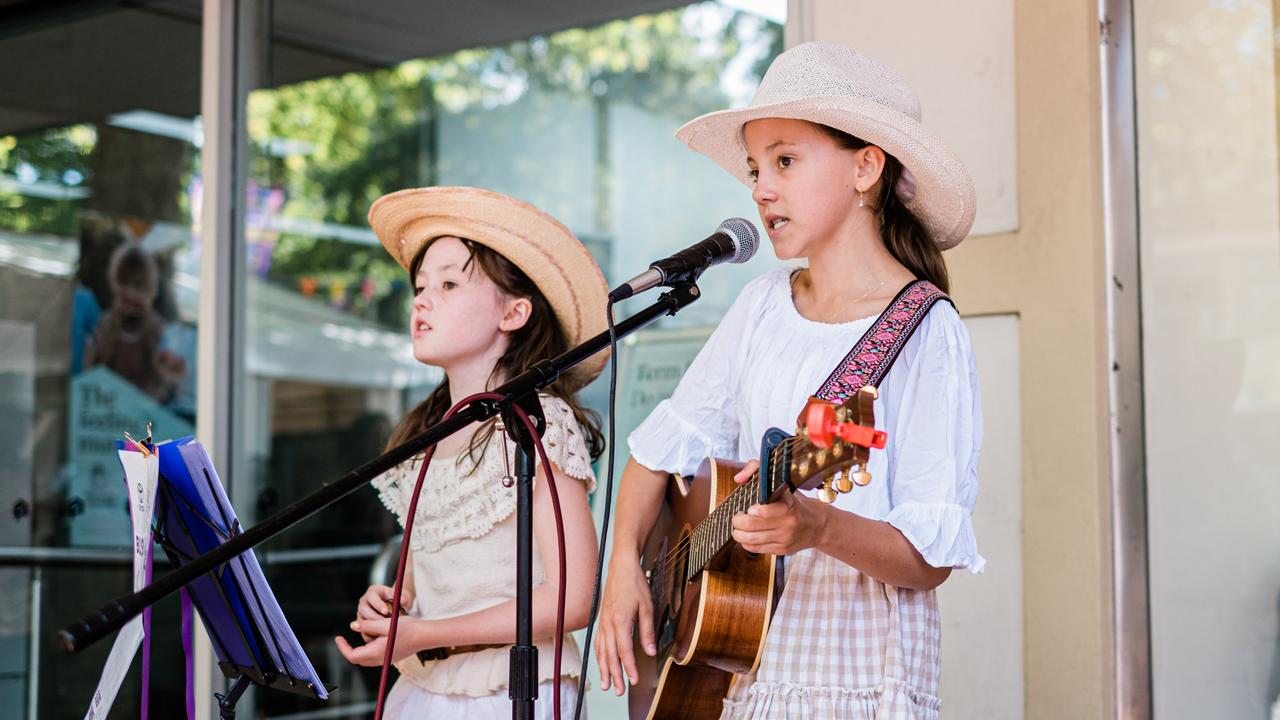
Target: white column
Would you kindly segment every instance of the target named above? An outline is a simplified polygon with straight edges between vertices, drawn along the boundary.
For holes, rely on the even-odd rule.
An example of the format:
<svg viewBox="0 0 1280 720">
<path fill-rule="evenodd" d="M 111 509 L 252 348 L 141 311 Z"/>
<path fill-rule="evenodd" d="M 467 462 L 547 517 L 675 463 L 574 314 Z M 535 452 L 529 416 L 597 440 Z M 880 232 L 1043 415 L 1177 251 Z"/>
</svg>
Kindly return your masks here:
<svg viewBox="0 0 1280 720">
<path fill-rule="evenodd" d="M 217 467 L 222 469 L 229 492 L 235 475 L 226 471 L 234 467 L 233 410 L 243 360 L 242 345 L 243 306 L 238 264 L 242 257 L 236 198 L 238 135 L 244 134 L 237 117 L 241 108 L 235 78 L 238 0 L 205 0 L 203 6 L 201 105 L 204 138 L 201 154 L 203 197 L 200 236 L 201 256 L 198 326 L 197 433 Z M 212 720 L 214 713 L 213 693 L 226 687 L 210 642 L 201 623 L 196 623 L 194 648 L 196 720 Z"/>
</svg>

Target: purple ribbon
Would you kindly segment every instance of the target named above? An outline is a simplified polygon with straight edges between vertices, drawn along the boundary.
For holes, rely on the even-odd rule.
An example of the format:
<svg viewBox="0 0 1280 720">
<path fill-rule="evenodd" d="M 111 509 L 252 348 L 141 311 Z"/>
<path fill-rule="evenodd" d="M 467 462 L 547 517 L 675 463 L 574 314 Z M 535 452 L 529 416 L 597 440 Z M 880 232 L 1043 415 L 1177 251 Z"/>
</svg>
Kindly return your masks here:
<svg viewBox="0 0 1280 720">
<path fill-rule="evenodd" d="M 141 720 L 148 720 L 150 666 L 151 662 L 151 607 L 149 606 L 143 611 L 143 625 L 144 633 L 142 655 Z M 145 567 L 145 581 L 147 585 L 151 584 L 153 573 L 153 565 L 154 545 L 150 538 L 148 540 Z"/>
<path fill-rule="evenodd" d="M 181 588 L 181 595 L 182 610 L 181 615 L 181 639 L 185 658 L 186 678 L 186 690 L 185 697 L 186 711 L 188 720 L 195 720 L 194 681 L 193 628 L 193 612 L 191 596 L 186 588 Z"/>
</svg>

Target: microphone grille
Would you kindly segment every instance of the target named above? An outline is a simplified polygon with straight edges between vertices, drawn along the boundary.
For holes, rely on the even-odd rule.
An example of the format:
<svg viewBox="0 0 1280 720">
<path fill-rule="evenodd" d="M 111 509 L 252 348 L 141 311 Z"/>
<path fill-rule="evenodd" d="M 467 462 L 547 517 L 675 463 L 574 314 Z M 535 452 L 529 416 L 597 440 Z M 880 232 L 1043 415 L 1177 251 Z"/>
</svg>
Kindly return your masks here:
<svg viewBox="0 0 1280 720">
<path fill-rule="evenodd" d="M 742 218 L 731 218 L 724 221 L 719 225 L 718 230 L 725 233 L 733 240 L 735 251 L 733 257 L 727 261 L 733 264 L 744 263 L 752 258 L 757 250 L 759 239 L 759 233 L 756 227 L 750 222 Z"/>
</svg>

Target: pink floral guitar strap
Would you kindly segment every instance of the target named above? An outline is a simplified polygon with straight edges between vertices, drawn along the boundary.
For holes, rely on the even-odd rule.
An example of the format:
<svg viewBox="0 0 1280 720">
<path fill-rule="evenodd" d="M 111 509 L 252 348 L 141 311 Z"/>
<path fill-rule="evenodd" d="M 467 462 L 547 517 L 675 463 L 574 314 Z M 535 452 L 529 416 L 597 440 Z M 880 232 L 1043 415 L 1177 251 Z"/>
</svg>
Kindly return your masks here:
<svg viewBox="0 0 1280 720">
<path fill-rule="evenodd" d="M 941 299 L 953 303 L 950 298 L 933 284 L 925 280 L 916 280 L 904 287 L 822 384 L 814 396 L 819 399 L 839 404 L 867 385 L 877 386 L 888 372 L 903 348 L 933 305 Z"/>
</svg>

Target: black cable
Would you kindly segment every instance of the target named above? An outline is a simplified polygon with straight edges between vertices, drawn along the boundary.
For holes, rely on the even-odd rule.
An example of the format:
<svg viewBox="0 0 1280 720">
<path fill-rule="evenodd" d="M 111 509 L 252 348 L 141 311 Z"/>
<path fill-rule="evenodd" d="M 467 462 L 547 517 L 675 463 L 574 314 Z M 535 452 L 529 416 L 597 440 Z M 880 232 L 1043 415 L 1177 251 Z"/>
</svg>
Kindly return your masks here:
<svg viewBox="0 0 1280 720">
<path fill-rule="evenodd" d="M 615 440 L 617 368 L 618 367 L 617 338 L 613 309 L 614 301 L 608 300 L 606 310 L 610 343 L 610 374 L 607 416 L 608 420 L 607 442 L 608 464 L 606 475 L 605 498 L 598 552 L 597 566 L 594 581 L 593 594 L 582 654 L 577 696 L 573 718 L 579 720 L 583 707 L 586 690 L 586 680 L 593 633 L 598 614 L 608 532 L 610 521 L 616 459 Z"/>
</svg>

